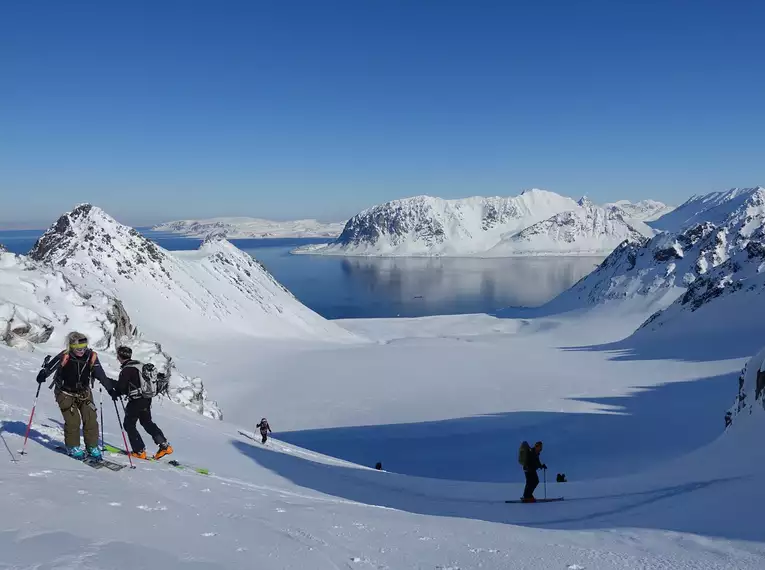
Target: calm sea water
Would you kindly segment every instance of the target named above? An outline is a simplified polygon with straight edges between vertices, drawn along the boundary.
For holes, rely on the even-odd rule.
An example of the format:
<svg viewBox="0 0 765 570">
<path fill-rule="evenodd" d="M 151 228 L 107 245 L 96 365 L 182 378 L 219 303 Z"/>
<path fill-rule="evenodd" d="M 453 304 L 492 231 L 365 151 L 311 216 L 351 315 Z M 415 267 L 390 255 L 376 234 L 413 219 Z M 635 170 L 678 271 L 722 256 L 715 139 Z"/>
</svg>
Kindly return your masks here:
<svg viewBox="0 0 765 570">
<path fill-rule="evenodd" d="M 581 257 L 483 259 L 459 258 L 355 258 L 291 255 L 291 249 L 309 243 L 325 243 L 327 239 L 244 239 L 230 241 L 255 257 L 286 287 L 303 303 L 326 318 L 414 317 L 443 314 L 490 313 L 509 306 L 539 306 L 559 294 L 592 270 L 603 258 Z M 28 253 L 42 232 L 36 230 L 0 231 L 0 242 L 14 253 Z M 189 250 L 198 248 L 202 240 L 137 228 L 140 232 L 167 250 Z"/>
</svg>

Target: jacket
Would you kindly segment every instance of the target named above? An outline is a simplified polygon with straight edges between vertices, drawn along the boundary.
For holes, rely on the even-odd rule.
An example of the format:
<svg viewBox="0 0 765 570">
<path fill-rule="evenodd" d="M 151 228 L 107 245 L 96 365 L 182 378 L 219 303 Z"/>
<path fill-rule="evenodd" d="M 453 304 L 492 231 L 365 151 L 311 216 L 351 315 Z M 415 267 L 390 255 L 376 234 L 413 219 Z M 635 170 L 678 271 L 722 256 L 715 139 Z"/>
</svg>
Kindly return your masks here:
<svg viewBox="0 0 765 570">
<path fill-rule="evenodd" d="M 68 360 L 65 366 L 62 366 L 64 356 L 68 351 L 63 351 L 43 365 L 42 369 L 38 374 L 38 380 L 41 382 L 51 374 L 55 372 L 54 381 L 56 389 L 69 393 L 85 393 L 91 389 L 96 378 L 108 391 L 112 386 L 112 380 L 107 377 L 98 358 L 91 349 L 87 349 L 82 357 L 77 357 L 73 352 L 69 353 Z M 94 358 L 91 366 L 91 357 Z"/>
<path fill-rule="evenodd" d="M 535 448 L 531 447 L 527 456 L 526 464 L 523 469 L 526 471 L 535 471 L 544 467 L 541 462 L 538 454 Z"/>
</svg>

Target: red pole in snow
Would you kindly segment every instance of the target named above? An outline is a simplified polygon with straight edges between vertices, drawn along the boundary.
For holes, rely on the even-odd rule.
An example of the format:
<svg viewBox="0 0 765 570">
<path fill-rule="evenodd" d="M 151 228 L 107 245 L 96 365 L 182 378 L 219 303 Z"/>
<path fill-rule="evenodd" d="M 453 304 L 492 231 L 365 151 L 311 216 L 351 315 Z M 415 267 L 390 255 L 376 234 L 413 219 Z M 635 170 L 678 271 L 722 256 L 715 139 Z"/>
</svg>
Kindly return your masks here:
<svg viewBox="0 0 765 570">
<path fill-rule="evenodd" d="M 131 455 L 128 446 L 123 425 L 121 419 L 119 415 L 118 408 L 115 399 L 114 401 L 115 411 L 117 415 L 121 430 L 122 431 L 123 441 L 125 445 L 125 449 L 129 459 L 131 469 L 134 469 L 135 467 L 133 464 Z"/>
<path fill-rule="evenodd" d="M 42 384 L 43 383 L 38 383 L 38 386 L 32 409 L 27 427 L 22 451 L 19 453 L 24 456 L 27 442 L 30 431 L 33 418 L 35 412 L 36 406 Z"/>
</svg>

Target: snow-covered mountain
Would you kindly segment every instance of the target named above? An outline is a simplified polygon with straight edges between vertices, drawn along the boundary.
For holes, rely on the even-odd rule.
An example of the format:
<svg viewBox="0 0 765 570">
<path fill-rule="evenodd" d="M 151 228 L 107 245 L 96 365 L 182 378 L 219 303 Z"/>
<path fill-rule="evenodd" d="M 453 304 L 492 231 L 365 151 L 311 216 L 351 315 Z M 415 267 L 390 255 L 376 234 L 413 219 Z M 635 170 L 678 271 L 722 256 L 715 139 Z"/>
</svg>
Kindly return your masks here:
<svg viewBox="0 0 765 570">
<path fill-rule="evenodd" d="M 632 203 L 627 200 L 621 200 L 611 203 L 605 204 L 604 207 L 615 206 L 619 208 L 624 212 L 627 219 L 645 222 L 653 221 L 669 213 L 675 209 L 675 206 L 671 206 L 659 201 L 647 199 Z"/>
<path fill-rule="evenodd" d="M 640 221 L 627 221 L 625 212 L 617 206 L 598 207 L 586 198 L 582 198 L 578 203 L 577 208 L 557 214 L 550 218 L 532 225 L 519 232 L 508 235 L 485 254 L 489 256 L 556 255 L 606 255 L 625 240 L 638 240 L 647 235 L 653 235 L 653 231 Z"/>
<path fill-rule="evenodd" d="M 162 223 L 152 228 L 156 231 L 170 232 L 192 237 L 204 238 L 212 234 L 217 234 L 230 239 L 261 238 L 336 238 L 343 231 L 344 223 L 325 223 L 312 219 L 289 221 L 274 221 L 256 218 L 244 217 L 219 217 L 214 218 L 195 220 L 181 220 Z"/>
<path fill-rule="evenodd" d="M 717 299 L 735 297 L 724 304 L 727 311 L 742 312 L 739 327 L 751 317 L 753 326 L 765 308 L 765 188 L 751 188 L 746 190 L 735 189 L 728 192 L 693 199 L 668 215 L 677 218 L 666 223 L 681 229 L 662 233 L 651 239 L 635 238 L 622 244 L 594 271 L 551 302 L 551 306 L 577 307 L 598 304 L 606 301 L 641 297 L 656 304 L 657 311 L 641 328 L 654 331 L 683 314 L 697 311 L 714 301 L 719 311 L 723 306 Z M 726 320 L 725 314 L 718 314 L 718 319 Z"/>
<path fill-rule="evenodd" d="M 211 236 L 195 251 L 170 253 L 144 237 L 134 229 L 120 224 L 97 207 L 84 203 L 61 217 L 38 241 L 30 253 L 31 259 L 58 269 L 74 283 L 87 289 L 98 288 L 121 300 L 136 322 L 155 339 L 179 333 L 189 335 L 230 333 L 234 332 L 261 337 L 322 338 L 329 339 L 348 338 L 348 333 L 307 308 L 273 278 L 260 263 L 219 236 Z"/>
<path fill-rule="evenodd" d="M 219 419 L 223 415 L 216 402 L 209 400 L 201 378 L 182 373 L 177 368 L 170 355 L 165 352 L 160 344 L 144 338 L 136 328 L 120 300 L 97 289 L 78 287 L 59 270 L 23 256 L 0 252 L 0 343 L 25 351 L 53 354 L 64 348 L 66 335 L 73 329 L 87 334 L 93 348 L 99 352 L 107 372 L 115 378 L 119 370 L 114 354 L 117 344 L 128 344 L 133 348 L 135 356 L 145 362 L 152 362 L 161 371 L 170 375 L 169 395 L 171 400 L 208 417 Z"/>
<path fill-rule="evenodd" d="M 622 210 L 614 206 L 600 208 L 583 199 L 579 201 L 548 191 L 533 189 L 514 197 L 477 197 L 455 200 L 447 200 L 425 196 L 392 201 L 363 211 L 349 220 L 340 236 L 331 244 L 311 245 L 298 248 L 293 253 L 341 255 L 397 256 L 488 256 L 596 254 L 607 254 L 624 238 L 637 233 L 651 236 L 655 233 L 638 219 L 629 219 Z"/>
</svg>

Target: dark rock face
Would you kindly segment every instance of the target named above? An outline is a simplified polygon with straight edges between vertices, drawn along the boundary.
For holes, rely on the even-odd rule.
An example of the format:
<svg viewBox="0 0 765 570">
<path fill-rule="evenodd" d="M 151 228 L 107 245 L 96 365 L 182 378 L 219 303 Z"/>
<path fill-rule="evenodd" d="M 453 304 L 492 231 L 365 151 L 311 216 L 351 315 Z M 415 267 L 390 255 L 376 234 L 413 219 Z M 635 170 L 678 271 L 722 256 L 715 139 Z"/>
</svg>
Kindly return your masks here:
<svg viewBox="0 0 765 570">
<path fill-rule="evenodd" d="M 433 218 L 429 208 L 425 205 L 416 203 L 410 208 L 397 207 L 390 204 L 384 204 L 356 215 L 347 222 L 342 233 L 337 239 L 335 243 L 342 245 L 374 244 L 384 235 L 389 236 L 392 243 L 399 243 L 405 236 L 410 235 L 430 243 L 442 243 L 445 235 L 444 229 L 440 222 Z"/>
</svg>

